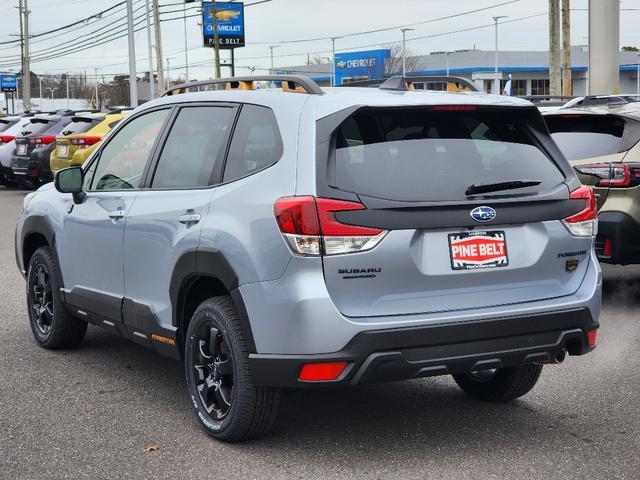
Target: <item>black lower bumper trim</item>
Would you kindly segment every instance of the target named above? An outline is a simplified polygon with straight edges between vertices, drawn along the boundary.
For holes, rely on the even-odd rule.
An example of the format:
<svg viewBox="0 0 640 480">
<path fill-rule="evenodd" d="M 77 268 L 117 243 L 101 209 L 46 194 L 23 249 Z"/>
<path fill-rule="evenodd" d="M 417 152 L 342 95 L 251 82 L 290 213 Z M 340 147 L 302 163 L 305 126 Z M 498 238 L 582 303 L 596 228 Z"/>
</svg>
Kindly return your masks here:
<svg viewBox="0 0 640 480">
<path fill-rule="evenodd" d="M 330 354 L 308 355 L 290 355 L 250 354 L 250 364 L 255 381 L 262 385 L 297 387 L 312 386 L 327 386 L 401 380 L 411 378 L 459 373 L 483 369 L 508 367 L 532 363 L 550 363 L 565 349 L 572 355 L 581 355 L 590 351 L 587 338 L 587 331 L 598 328 L 598 323 L 592 319 L 590 312 L 587 308 L 570 310 L 549 313 L 387 330 L 366 331 L 356 335 L 342 351 Z M 298 375 L 303 364 L 307 363 L 347 361 L 350 367 L 338 381 L 312 383 L 298 381 Z"/>
</svg>

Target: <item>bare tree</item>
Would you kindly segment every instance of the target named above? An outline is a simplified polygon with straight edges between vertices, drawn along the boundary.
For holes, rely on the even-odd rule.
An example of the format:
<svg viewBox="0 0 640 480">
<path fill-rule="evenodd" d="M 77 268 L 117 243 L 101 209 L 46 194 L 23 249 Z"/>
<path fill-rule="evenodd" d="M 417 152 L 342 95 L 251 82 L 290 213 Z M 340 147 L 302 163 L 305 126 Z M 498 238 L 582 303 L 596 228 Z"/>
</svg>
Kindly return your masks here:
<svg viewBox="0 0 640 480">
<path fill-rule="evenodd" d="M 315 65 L 324 64 L 330 63 L 330 59 L 326 57 L 318 56 L 314 56 L 309 61 L 311 65 Z"/>
<path fill-rule="evenodd" d="M 402 73 L 402 45 L 395 44 L 387 47 L 392 53 L 385 63 L 385 74 L 391 75 L 397 73 Z M 414 50 L 407 48 L 406 51 L 406 72 L 410 72 L 415 70 L 418 64 L 419 58 L 418 54 Z"/>
</svg>

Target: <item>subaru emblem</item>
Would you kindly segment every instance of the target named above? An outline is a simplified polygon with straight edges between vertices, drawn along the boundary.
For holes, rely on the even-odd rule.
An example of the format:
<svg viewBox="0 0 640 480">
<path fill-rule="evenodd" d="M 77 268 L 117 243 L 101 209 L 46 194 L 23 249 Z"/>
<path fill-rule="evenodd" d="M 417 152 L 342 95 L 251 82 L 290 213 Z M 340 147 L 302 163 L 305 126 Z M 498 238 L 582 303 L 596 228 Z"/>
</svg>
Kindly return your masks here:
<svg viewBox="0 0 640 480">
<path fill-rule="evenodd" d="M 496 212 L 493 208 L 486 206 L 481 206 L 473 209 L 470 213 L 471 217 L 477 222 L 484 223 L 492 221 L 496 216 Z"/>
</svg>

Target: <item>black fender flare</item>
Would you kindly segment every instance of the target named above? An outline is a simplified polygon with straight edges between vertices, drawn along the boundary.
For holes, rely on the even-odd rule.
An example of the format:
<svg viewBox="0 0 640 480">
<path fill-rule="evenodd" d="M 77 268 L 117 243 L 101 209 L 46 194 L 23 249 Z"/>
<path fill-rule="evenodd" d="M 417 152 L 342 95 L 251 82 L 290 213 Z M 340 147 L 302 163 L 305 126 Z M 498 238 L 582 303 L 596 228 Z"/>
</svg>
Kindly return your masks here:
<svg viewBox="0 0 640 480">
<path fill-rule="evenodd" d="M 235 271 L 221 251 L 213 248 L 187 250 L 177 261 L 172 274 L 169 293 L 172 307 L 172 325 L 180 330 L 183 319 L 179 318 L 184 298 L 184 294 L 195 279 L 202 278 L 209 278 L 219 281 L 230 294 L 237 308 L 241 327 L 250 353 L 256 353 L 256 349 L 253 334 L 244 301 L 238 287 L 238 277 Z"/>
<path fill-rule="evenodd" d="M 17 257 L 22 259 L 23 274 L 25 274 L 28 266 L 28 263 L 25 258 L 25 251 L 26 241 L 29 236 L 35 234 L 41 235 L 46 239 L 47 243 L 51 249 L 54 256 L 59 266 L 60 264 L 56 247 L 56 238 L 53 227 L 48 219 L 45 215 L 32 215 L 25 218 L 22 226 L 20 238 L 17 238 L 15 248 Z"/>
</svg>

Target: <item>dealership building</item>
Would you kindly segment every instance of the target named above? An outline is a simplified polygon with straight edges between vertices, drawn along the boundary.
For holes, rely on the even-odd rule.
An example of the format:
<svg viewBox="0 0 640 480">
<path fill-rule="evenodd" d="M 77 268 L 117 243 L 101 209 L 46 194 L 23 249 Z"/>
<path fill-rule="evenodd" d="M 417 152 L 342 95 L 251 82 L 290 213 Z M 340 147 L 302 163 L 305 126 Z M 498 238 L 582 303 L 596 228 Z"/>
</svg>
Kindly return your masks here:
<svg viewBox="0 0 640 480">
<path fill-rule="evenodd" d="M 484 91 L 491 92 L 494 77 L 495 51 L 465 50 L 449 52 L 434 52 L 428 55 L 407 58 L 407 75 L 447 75 L 459 76 L 474 80 Z M 513 95 L 549 95 L 549 51 L 500 51 L 498 54 L 499 76 L 503 87 L 511 74 Z M 390 58 L 390 51 L 385 49 L 362 52 L 337 53 L 335 64 L 336 85 L 352 81 L 386 77 L 389 71 L 400 71 L 400 60 Z M 571 49 L 573 95 L 585 95 L 587 91 L 588 71 L 588 48 L 576 46 Z M 619 60 L 621 93 L 636 93 L 637 89 L 639 52 L 620 52 Z M 331 84 L 332 66 L 329 62 L 324 64 L 292 66 L 274 69 L 273 74 L 296 74 L 310 77 L 324 87 Z"/>
</svg>

